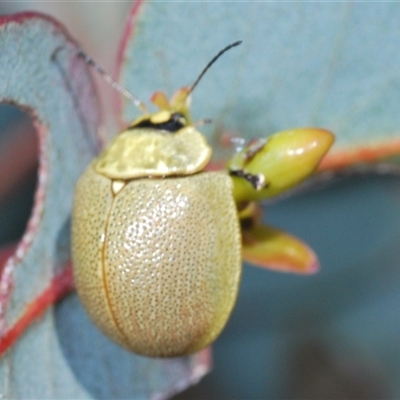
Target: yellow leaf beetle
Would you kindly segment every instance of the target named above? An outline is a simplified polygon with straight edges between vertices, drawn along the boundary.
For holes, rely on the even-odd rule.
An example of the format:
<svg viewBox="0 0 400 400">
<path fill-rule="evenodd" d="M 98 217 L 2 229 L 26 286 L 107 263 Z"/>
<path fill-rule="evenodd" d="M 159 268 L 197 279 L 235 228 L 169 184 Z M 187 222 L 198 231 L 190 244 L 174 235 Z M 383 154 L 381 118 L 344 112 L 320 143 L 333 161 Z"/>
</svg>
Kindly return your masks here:
<svg viewBox="0 0 400 400">
<path fill-rule="evenodd" d="M 114 139 L 106 150 L 92 162 L 77 183 L 72 216 L 72 246 L 75 282 L 80 299 L 95 324 L 109 337 L 124 347 L 138 354 L 156 357 L 169 357 L 186 355 L 197 351 L 214 341 L 225 325 L 236 301 L 241 274 L 241 235 L 236 205 L 232 194 L 233 188 L 232 180 L 226 171 L 207 172 L 203 170 L 210 159 L 212 151 L 202 134 L 193 126 L 187 107 L 188 96 L 210 65 L 224 52 L 241 42 L 236 42 L 221 51 L 207 66 L 189 90 L 181 89 L 169 103 L 159 92 L 153 101 L 160 106 L 161 111 L 138 118 Z"/>
<path fill-rule="evenodd" d="M 207 70 L 223 52 L 241 43 L 235 42 L 222 50 L 211 60 L 190 89 L 180 89 L 169 102 L 163 93 L 157 92 L 152 99 L 161 111 L 139 117 L 114 139 L 106 150 L 91 163 L 78 182 L 75 195 L 72 220 L 72 250 L 76 288 L 84 306 L 94 322 L 106 335 L 124 347 L 138 354 L 156 357 L 169 357 L 187 355 L 203 348 L 215 340 L 225 325 L 236 301 L 241 274 L 242 244 L 239 218 L 243 224 L 253 217 L 253 202 L 276 195 L 294 186 L 311 174 L 334 141 L 331 132 L 316 128 L 300 128 L 281 132 L 266 139 L 252 141 L 232 158 L 226 171 L 214 172 L 203 171 L 213 153 L 204 137 L 193 125 L 188 108 L 189 95 Z M 85 54 L 81 53 L 82 57 L 93 66 L 115 87 L 143 109 L 143 104 L 119 85 Z"/>
</svg>

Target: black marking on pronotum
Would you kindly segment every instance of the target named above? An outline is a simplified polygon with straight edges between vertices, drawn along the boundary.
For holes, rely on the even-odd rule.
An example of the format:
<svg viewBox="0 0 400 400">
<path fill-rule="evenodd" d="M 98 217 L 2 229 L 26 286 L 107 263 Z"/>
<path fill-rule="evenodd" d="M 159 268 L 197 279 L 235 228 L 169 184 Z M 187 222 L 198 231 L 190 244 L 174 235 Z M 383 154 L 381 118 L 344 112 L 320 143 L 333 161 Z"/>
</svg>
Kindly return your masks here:
<svg viewBox="0 0 400 400">
<path fill-rule="evenodd" d="M 257 190 L 261 190 L 268 187 L 269 186 L 268 182 L 265 181 L 265 178 L 263 174 L 257 174 L 257 175 L 246 172 L 243 170 L 230 170 L 229 173 L 231 176 L 235 176 L 240 177 L 245 179 Z"/>
<path fill-rule="evenodd" d="M 152 122 L 150 118 L 139 121 L 138 123 L 131 126 L 128 128 L 131 130 L 138 128 L 153 128 L 158 130 L 162 130 L 173 133 L 176 132 L 182 128 L 187 125 L 186 119 L 182 113 L 176 112 L 177 113 L 172 113 L 170 118 L 166 121 L 158 123 Z"/>
</svg>

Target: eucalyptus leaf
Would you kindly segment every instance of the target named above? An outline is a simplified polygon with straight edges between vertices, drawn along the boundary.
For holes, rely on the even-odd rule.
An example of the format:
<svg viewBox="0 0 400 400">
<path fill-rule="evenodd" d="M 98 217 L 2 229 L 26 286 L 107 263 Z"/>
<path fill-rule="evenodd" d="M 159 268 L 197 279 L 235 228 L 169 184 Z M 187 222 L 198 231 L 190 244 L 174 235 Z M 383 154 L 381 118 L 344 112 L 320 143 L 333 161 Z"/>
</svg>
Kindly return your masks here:
<svg viewBox="0 0 400 400">
<path fill-rule="evenodd" d="M 193 94 L 193 112 L 195 119 L 210 118 L 214 121 L 207 134 L 217 131 L 228 131 L 245 138 L 264 137 L 278 131 L 296 127 L 313 126 L 325 128 L 336 134 L 335 152 L 367 146 L 375 146 L 399 141 L 400 117 L 397 104 L 400 93 L 398 38 L 398 22 L 400 18 L 400 9 L 395 3 L 381 4 L 370 2 L 360 4 L 345 2 L 318 3 L 312 2 L 169 2 L 165 1 L 149 2 L 136 1 L 132 10 L 133 21 L 127 30 L 122 55 L 121 82 L 144 101 L 156 90 L 165 90 L 170 94 L 178 88 L 192 83 L 205 65 L 222 47 L 238 39 L 243 39 L 243 44 L 224 55 L 207 73 Z M 124 100 L 123 119 L 129 121 L 138 113 L 129 102 Z"/>
</svg>

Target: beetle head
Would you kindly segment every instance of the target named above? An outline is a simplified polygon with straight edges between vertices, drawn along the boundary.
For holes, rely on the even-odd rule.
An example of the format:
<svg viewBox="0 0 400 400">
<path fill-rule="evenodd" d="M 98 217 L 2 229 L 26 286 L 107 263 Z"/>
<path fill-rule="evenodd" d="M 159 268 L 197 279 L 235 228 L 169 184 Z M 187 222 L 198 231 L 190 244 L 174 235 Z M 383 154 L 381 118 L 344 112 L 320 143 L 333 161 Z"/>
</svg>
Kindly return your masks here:
<svg viewBox="0 0 400 400">
<path fill-rule="evenodd" d="M 192 119 L 189 112 L 190 99 L 188 95 L 189 91 L 189 88 L 183 87 L 176 92 L 169 101 L 164 92 L 158 91 L 154 93 L 150 101 L 159 108 L 159 111 L 151 114 L 146 114 L 137 118 L 129 125 L 128 129 L 141 128 L 152 128 L 169 132 L 174 133 L 184 127 L 193 125 Z"/>
</svg>

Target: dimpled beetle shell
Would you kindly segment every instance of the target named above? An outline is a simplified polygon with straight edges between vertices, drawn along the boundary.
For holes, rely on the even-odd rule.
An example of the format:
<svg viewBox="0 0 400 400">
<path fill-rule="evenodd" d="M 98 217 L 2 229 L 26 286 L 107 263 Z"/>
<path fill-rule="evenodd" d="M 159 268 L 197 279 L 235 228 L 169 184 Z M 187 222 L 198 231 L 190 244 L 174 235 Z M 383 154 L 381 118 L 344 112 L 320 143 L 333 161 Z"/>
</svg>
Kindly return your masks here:
<svg viewBox="0 0 400 400">
<path fill-rule="evenodd" d="M 78 182 L 75 194 L 72 231 L 74 275 L 78 293 L 86 310 L 96 325 L 111 339 L 135 353 L 156 357 L 169 357 L 190 354 L 210 344 L 218 335 L 225 325 L 236 300 L 241 272 L 241 242 L 237 212 L 232 193 L 232 181 L 225 172 L 201 172 L 211 155 L 211 151 L 202 135 L 191 126 L 183 114 L 178 114 L 179 124 L 175 113 L 165 111 L 138 119 L 124 132 L 117 136 L 106 151 L 92 162 Z M 137 147 L 141 156 L 134 157 Z"/>
</svg>

